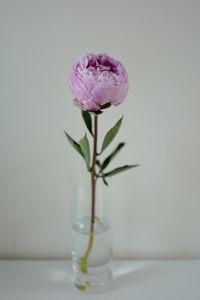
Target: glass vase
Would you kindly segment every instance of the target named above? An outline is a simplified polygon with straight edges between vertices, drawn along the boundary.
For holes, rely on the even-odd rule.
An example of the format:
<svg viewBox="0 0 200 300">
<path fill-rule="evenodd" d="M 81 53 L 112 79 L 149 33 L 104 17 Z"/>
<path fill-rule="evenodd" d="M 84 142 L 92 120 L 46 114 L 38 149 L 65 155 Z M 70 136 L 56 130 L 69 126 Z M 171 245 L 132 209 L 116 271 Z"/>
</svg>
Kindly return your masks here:
<svg viewBox="0 0 200 300">
<path fill-rule="evenodd" d="M 73 277 L 72 279 L 75 286 L 81 291 L 92 293 L 98 293 L 109 288 L 112 280 L 112 243 L 111 220 L 111 203 L 109 195 L 109 188 L 103 184 L 99 179 L 96 183 L 95 196 L 95 203 L 92 204 L 92 193 L 90 177 L 89 175 L 84 176 L 80 175 L 71 177 L 70 181 L 71 193 L 71 233 L 72 243 L 71 251 L 72 261 Z"/>
</svg>

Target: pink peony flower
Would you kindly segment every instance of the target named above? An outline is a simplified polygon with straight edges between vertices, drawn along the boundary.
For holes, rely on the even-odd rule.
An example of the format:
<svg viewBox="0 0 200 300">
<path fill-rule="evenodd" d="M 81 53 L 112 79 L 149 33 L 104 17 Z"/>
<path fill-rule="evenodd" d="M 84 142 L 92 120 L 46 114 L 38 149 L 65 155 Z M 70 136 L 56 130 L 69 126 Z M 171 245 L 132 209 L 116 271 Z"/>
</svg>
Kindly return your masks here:
<svg viewBox="0 0 200 300">
<path fill-rule="evenodd" d="M 70 75 L 69 80 L 69 84 L 73 94 L 75 96 L 74 103 L 79 106 L 82 110 L 89 111 L 99 111 L 105 105 L 117 105 L 121 103 L 125 98 L 127 94 L 128 90 L 128 76 L 126 71 L 123 65 L 118 61 L 110 57 L 105 54 L 93 55 L 95 54 L 88 54 L 81 58 L 78 62 L 74 63 Z"/>
</svg>

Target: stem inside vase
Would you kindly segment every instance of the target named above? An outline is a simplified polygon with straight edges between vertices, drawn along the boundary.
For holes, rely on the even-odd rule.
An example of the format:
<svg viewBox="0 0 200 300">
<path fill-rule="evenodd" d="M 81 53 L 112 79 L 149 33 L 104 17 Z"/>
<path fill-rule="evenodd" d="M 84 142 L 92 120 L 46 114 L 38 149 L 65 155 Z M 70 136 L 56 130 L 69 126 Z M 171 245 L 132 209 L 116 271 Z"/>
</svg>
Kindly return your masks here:
<svg viewBox="0 0 200 300">
<path fill-rule="evenodd" d="M 96 193 L 96 179 L 97 181 L 96 172 L 96 165 L 97 147 L 98 127 L 98 117 L 96 114 L 94 117 L 94 125 L 93 144 L 93 152 L 92 165 L 90 169 L 91 175 L 91 214 L 90 229 L 88 246 L 84 255 L 81 259 L 80 266 L 80 270 L 84 273 L 88 274 L 88 258 L 91 252 L 93 246 L 94 238 L 94 233 L 95 213 Z"/>
</svg>

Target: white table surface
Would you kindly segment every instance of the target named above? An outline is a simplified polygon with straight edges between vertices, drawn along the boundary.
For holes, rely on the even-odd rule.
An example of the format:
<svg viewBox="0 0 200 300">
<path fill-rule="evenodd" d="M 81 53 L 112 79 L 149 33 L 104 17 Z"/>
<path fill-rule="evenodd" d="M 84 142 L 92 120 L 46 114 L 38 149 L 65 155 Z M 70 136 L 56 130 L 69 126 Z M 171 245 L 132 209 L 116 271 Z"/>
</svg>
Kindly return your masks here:
<svg viewBox="0 0 200 300">
<path fill-rule="evenodd" d="M 111 299 L 129 300 L 133 299 L 138 300 L 148 300 L 200 300 L 200 260 L 179 260 L 131 261 L 127 260 L 114 262 L 114 280 L 111 289 L 101 294 L 93 295 L 81 292 L 74 288 L 71 282 L 71 261 L 53 261 L 7 260 L 0 260 L 0 300 L 62 300 L 90 299 L 93 297 L 106 300 Z"/>
</svg>

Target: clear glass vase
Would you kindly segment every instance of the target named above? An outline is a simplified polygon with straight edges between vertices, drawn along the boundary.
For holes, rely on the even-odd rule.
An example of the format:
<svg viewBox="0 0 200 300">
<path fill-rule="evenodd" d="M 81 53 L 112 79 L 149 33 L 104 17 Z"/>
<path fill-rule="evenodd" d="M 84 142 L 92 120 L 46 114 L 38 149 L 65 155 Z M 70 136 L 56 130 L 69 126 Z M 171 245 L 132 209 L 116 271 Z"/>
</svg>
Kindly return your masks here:
<svg viewBox="0 0 200 300">
<path fill-rule="evenodd" d="M 96 183 L 95 202 L 92 206 L 91 186 L 90 177 L 89 175 L 83 176 L 82 175 L 70 177 L 71 195 L 71 231 L 72 243 L 71 252 L 72 258 L 73 280 L 74 284 L 79 290 L 91 293 L 98 293 L 109 288 L 112 280 L 112 244 L 111 221 L 111 203 L 109 195 L 109 188 L 103 184 L 99 179 Z"/>
</svg>

